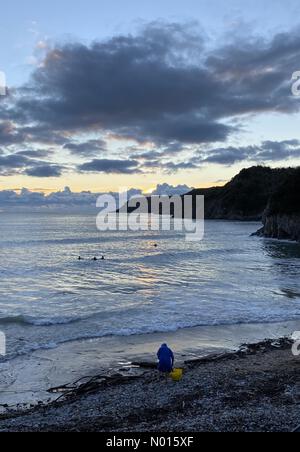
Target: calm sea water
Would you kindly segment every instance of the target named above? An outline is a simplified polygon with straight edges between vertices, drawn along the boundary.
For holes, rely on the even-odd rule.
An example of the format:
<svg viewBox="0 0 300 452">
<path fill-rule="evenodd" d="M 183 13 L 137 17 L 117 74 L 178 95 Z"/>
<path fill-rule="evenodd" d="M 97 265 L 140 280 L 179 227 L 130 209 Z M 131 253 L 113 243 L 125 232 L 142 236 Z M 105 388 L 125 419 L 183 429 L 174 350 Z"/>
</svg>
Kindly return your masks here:
<svg viewBox="0 0 300 452">
<path fill-rule="evenodd" d="M 0 330 L 7 334 L 8 346 L 8 357 L 40 348 L 54 347 L 60 343 L 78 339 L 116 335 L 121 336 L 155 332 L 174 331 L 192 326 L 286 321 L 300 318 L 300 244 L 273 241 L 249 237 L 260 225 L 255 223 L 207 221 L 205 239 L 199 243 L 186 242 L 182 233 L 168 232 L 159 233 L 149 232 L 99 232 L 96 228 L 94 215 L 32 214 L 16 214 L 0 213 Z M 92 262 L 91 257 L 106 255 L 106 261 Z M 77 261 L 79 254 L 86 260 Z"/>
</svg>

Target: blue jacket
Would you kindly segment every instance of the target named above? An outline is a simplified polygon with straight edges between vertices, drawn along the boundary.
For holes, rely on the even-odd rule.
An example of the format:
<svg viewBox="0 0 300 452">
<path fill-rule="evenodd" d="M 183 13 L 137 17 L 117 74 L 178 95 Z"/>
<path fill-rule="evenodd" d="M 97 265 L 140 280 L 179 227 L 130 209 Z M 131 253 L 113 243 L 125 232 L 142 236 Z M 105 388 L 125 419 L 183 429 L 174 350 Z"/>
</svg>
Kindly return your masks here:
<svg viewBox="0 0 300 452">
<path fill-rule="evenodd" d="M 168 373 L 172 372 L 174 364 L 174 355 L 171 349 L 165 344 L 163 344 L 159 350 L 157 354 L 159 361 L 158 370 L 162 372 Z"/>
</svg>

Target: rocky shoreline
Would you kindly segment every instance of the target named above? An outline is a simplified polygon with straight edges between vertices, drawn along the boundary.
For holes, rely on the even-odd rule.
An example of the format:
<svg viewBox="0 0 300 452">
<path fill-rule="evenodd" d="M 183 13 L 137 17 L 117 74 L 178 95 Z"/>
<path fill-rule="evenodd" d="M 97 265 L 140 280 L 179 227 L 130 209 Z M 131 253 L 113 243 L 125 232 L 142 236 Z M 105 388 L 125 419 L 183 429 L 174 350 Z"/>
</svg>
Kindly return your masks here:
<svg viewBox="0 0 300 452">
<path fill-rule="evenodd" d="M 296 241 L 300 241 L 300 168 L 294 168 L 286 179 L 278 188 L 271 197 L 263 216 L 263 228 L 257 233 L 261 236 L 279 239 L 286 239 Z"/>
<path fill-rule="evenodd" d="M 285 239 L 295 241 L 300 241 L 300 215 L 278 215 L 272 215 L 264 217 L 264 226 L 255 234 L 262 237 L 279 239 L 280 241 Z"/>
<path fill-rule="evenodd" d="M 292 340 L 286 338 L 276 341 L 267 341 L 257 344 L 245 345 L 236 353 L 227 353 L 185 362 L 184 378 L 179 383 L 159 378 L 151 363 L 134 363 L 145 368 L 141 376 L 126 376 L 116 375 L 108 379 L 103 376 L 72 386 L 64 393 L 62 388 L 57 388 L 60 400 L 45 406 L 40 406 L 25 412 L 8 412 L 0 417 L 0 431 L 5 432 L 42 431 L 47 432 L 68 431 L 139 432 L 159 432 L 244 431 L 283 432 L 294 431 L 299 423 L 300 383 L 299 373 L 300 357 L 294 357 L 291 351 Z"/>
</svg>

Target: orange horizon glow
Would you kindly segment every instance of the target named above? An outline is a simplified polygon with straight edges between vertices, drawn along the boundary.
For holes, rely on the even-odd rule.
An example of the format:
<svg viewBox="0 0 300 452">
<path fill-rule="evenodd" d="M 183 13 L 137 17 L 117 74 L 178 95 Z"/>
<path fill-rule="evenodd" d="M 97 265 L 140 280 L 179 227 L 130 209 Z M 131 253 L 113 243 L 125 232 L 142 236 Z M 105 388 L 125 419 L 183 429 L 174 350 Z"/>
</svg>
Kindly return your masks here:
<svg viewBox="0 0 300 452">
<path fill-rule="evenodd" d="M 135 185 L 131 187 L 130 186 L 126 187 L 104 187 L 97 189 L 81 189 L 77 187 L 71 186 L 67 184 L 61 184 L 57 187 L 49 188 L 40 188 L 29 185 L 22 187 L 9 186 L 3 187 L 1 183 L 0 188 L 0 192 L 5 190 L 9 191 L 13 191 L 19 194 L 24 188 L 34 193 L 42 193 L 46 195 L 57 192 L 61 192 L 66 188 L 64 187 L 69 187 L 72 193 L 80 193 L 86 191 L 97 194 L 98 193 L 104 193 L 124 191 L 123 189 L 128 188 L 128 189 L 133 188 L 141 190 L 145 194 L 149 194 L 153 193 L 156 189 L 157 185 L 149 187 L 148 185 L 143 186 L 139 186 Z M 217 182 L 213 184 L 208 183 L 204 183 L 200 186 L 192 186 L 195 188 L 202 188 L 221 187 L 225 185 L 227 181 L 225 182 Z M 178 185 L 184 185 L 184 183 L 180 184 L 174 184 L 170 183 L 169 185 L 177 186 Z"/>
<path fill-rule="evenodd" d="M 240 171 L 244 167 L 236 165 L 229 168 L 217 168 L 212 166 L 208 166 L 202 169 L 192 170 L 186 170 L 173 174 L 167 174 L 162 172 L 145 174 L 141 173 L 135 174 L 84 174 L 66 173 L 58 178 L 36 178 L 23 175 L 0 177 L 0 191 L 5 190 L 20 191 L 23 187 L 33 192 L 42 192 L 46 194 L 53 192 L 63 191 L 65 187 L 69 187 L 73 193 L 78 193 L 86 191 L 93 193 L 124 192 L 126 188 L 130 189 L 134 188 L 140 190 L 144 193 L 151 193 L 158 185 L 166 183 L 173 186 L 184 185 L 196 188 L 207 188 L 211 187 L 222 186 Z"/>
</svg>

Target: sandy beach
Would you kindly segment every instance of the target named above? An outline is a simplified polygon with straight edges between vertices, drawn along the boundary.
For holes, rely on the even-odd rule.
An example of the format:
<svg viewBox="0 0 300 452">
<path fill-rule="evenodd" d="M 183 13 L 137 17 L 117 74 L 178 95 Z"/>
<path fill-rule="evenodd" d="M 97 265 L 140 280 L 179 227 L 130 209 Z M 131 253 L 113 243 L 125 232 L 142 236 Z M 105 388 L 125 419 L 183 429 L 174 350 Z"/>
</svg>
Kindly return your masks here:
<svg viewBox="0 0 300 452">
<path fill-rule="evenodd" d="M 36 386 L 34 391 L 32 386 L 25 391 L 14 394 L 20 403 L 26 394 L 30 396 L 23 407 L 2 407 L 0 431 L 139 431 L 159 431 L 164 432 L 191 431 L 292 431 L 299 423 L 300 382 L 299 375 L 300 360 L 292 355 L 290 340 L 279 341 L 274 338 L 257 346 L 242 347 L 241 351 L 237 351 L 238 331 L 241 339 L 246 337 L 249 345 L 252 337 L 258 337 L 257 325 L 248 325 L 241 328 L 223 327 L 223 344 L 215 329 L 215 343 L 208 337 L 213 332 L 201 330 L 201 342 L 198 337 L 199 348 L 195 347 L 200 330 L 182 331 L 168 337 L 174 345 L 176 335 L 178 351 L 176 364 L 184 367 L 184 378 L 178 383 L 159 379 L 156 370 L 150 367 L 154 365 L 152 351 L 161 338 L 160 335 L 149 335 L 147 343 L 142 344 L 139 338 L 128 338 L 128 343 L 122 345 L 128 356 L 128 361 L 117 361 L 122 355 L 120 348 L 110 349 L 115 355 L 100 361 L 99 344 L 93 343 L 94 361 L 88 362 L 92 355 L 92 351 L 87 355 L 87 343 L 77 344 L 77 354 L 81 357 L 83 368 L 72 367 L 66 372 L 66 356 L 70 360 L 75 357 L 68 355 L 71 345 L 64 355 L 55 350 L 32 356 L 26 365 L 32 372 L 32 384 Z M 49 394 L 45 388 L 71 383 L 84 376 L 89 376 L 82 383 L 97 375 L 108 379 L 99 378 L 94 388 L 73 393 L 68 397 L 60 393 Z M 267 326 L 275 331 L 294 331 L 298 324 L 292 323 Z M 138 367 L 129 364 L 142 362 L 151 365 Z M 47 384 L 41 377 L 48 372 Z M 27 374 L 23 372 L 24 382 L 28 381 Z M 232 345 L 225 348 L 226 339 Z M 267 331 L 261 326 L 261 335 Z M 17 389 L 16 382 L 10 387 Z M 65 361 L 65 368 L 59 366 Z M 54 401 L 63 395 L 59 402 Z M 40 396 L 39 405 L 36 396 Z M 52 361 L 56 356 L 56 364 Z"/>
<path fill-rule="evenodd" d="M 1 415 L 0 431 L 24 431 L 139 432 L 232 432 L 289 432 L 294 430 L 299 422 L 300 382 L 299 376 L 300 360 L 292 355 L 290 342 L 284 340 L 280 343 L 264 343 L 257 346 L 251 346 L 247 351 L 186 363 L 184 377 L 180 383 L 158 378 L 155 370 L 146 370 L 140 377 L 116 381 L 104 382 L 92 390 L 45 407 L 39 407 L 24 413 Z"/>
<path fill-rule="evenodd" d="M 28 355 L 22 355 L 12 360 L 0 362 L 0 414 L 6 411 L 2 405 L 7 405 L 13 408 L 19 405 L 26 409 L 31 405 L 36 405 L 40 402 L 56 399 L 47 392 L 49 388 L 66 384 L 86 376 L 93 376 L 102 373 L 109 374 L 128 372 L 131 362 L 138 361 L 155 361 L 158 346 L 166 341 L 176 353 L 176 365 L 182 366 L 186 360 L 196 359 L 212 354 L 218 354 L 228 351 L 235 352 L 241 344 L 259 342 L 265 339 L 274 339 L 291 335 L 300 329 L 300 321 L 291 321 L 282 323 L 233 325 L 202 327 L 182 329 L 175 332 L 148 334 L 123 337 L 111 336 L 92 340 L 76 341 L 68 342 L 52 349 L 38 350 Z"/>
</svg>

